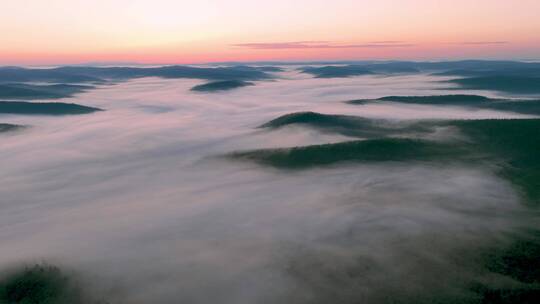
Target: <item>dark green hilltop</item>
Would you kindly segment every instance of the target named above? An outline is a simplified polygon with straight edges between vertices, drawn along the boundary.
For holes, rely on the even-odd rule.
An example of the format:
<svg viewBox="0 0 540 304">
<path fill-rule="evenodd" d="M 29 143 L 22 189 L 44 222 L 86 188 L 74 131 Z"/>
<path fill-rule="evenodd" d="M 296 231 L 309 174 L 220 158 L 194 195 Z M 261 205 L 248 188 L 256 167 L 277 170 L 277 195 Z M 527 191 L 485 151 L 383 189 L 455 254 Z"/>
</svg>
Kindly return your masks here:
<svg viewBox="0 0 540 304">
<path fill-rule="evenodd" d="M 366 140 L 352 141 L 339 143 L 276 149 L 268 149 L 233 153 L 229 156 L 235 158 L 252 160 L 262 164 L 285 169 L 300 169 L 346 162 L 420 161 L 438 161 L 443 160 L 492 162 L 498 166 L 500 174 L 511 181 L 528 197 L 534 202 L 540 202 L 540 159 L 537 154 L 540 149 L 540 119 L 507 119 L 432 121 L 418 122 L 402 125 L 390 124 L 384 121 L 375 121 L 353 116 L 337 115 L 330 115 L 312 112 L 300 112 L 281 116 L 262 125 L 259 127 L 272 129 L 293 125 L 301 125 L 316 129 L 352 136 L 367 138 Z M 426 134 L 435 127 L 448 127 L 457 128 L 466 138 L 465 140 L 437 141 L 419 138 L 411 135 Z"/>
<path fill-rule="evenodd" d="M 259 150 L 243 152 L 238 152 L 230 155 L 235 158 L 241 158 L 253 160 L 265 165 L 286 169 L 302 169 L 328 165 L 345 162 L 374 162 L 397 161 L 412 161 L 417 160 L 421 161 L 450 159 L 451 160 L 461 155 L 459 149 L 449 144 L 444 144 L 414 139 L 390 138 L 382 138 L 380 139 L 374 139 L 342 142 L 340 143 L 305 146 L 289 148 Z"/>
<path fill-rule="evenodd" d="M 306 67 L 299 69 L 304 73 L 310 74 L 317 78 L 337 78 L 357 76 L 364 75 L 369 75 L 374 74 L 374 72 L 361 65 L 348 65 L 346 66 L 335 66 L 313 67 Z"/>
<path fill-rule="evenodd" d="M 216 81 L 203 84 L 195 86 L 190 90 L 200 92 L 212 92 L 225 91 L 239 88 L 247 86 L 253 86 L 255 83 L 245 81 L 237 80 L 226 80 L 222 81 Z"/>
<path fill-rule="evenodd" d="M 0 133 L 4 132 L 8 132 L 18 130 L 24 128 L 25 128 L 25 126 L 12 124 L 2 123 L 0 123 Z"/>
<path fill-rule="evenodd" d="M 110 302 L 102 300 L 102 295 L 94 295 L 83 289 L 75 274 L 64 270 L 54 265 L 45 263 L 36 263 L 38 264 L 20 265 L 0 274 L 0 303 L 5 304 L 106 304 Z"/>
<path fill-rule="evenodd" d="M 344 115 L 321 114 L 321 113 L 306 111 L 287 114 L 279 117 L 261 125 L 259 128 L 276 129 L 294 125 L 305 126 L 316 129 L 320 131 L 332 133 L 338 133 L 343 135 L 367 138 L 374 138 L 383 136 L 396 135 L 418 132 L 426 132 L 430 131 L 429 124 L 425 122 L 421 124 L 416 122 L 408 123 L 398 123 L 387 120 L 383 120 L 369 119 L 356 116 Z"/>
<path fill-rule="evenodd" d="M 87 114 L 104 110 L 97 108 L 70 103 L 52 102 L 34 102 L 12 101 L 0 101 L 0 114 L 36 115 L 68 115 Z"/>
<path fill-rule="evenodd" d="M 174 66 L 150 67 L 104 67 L 82 66 L 67 66 L 47 69 L 43 69 L 12 67 L 0 67 L 0 83 L 26 83 L 37 82 L 60 83 L 106 83 L 112 81 L 120 81 L 145 77 L 176 78 L 186 78 L 210 80 L 260 80 L 274 77 L 266 72 L 280 71 L 276 68 L 264 67 L 236 66 L 218 67 L 197 67 L 173 65 Z"/>
<path fill-rule="evenodd" d="M 469 95 L 457 94 L 455 95 L 441 95 L 419 96 L 387 96 L 375 99 L 359 99 L 346 101 L 346 103 L 354 105 L 361 105 L 370 103 L 385 102 L 392 102 L 410 104 L 449 106 L 459 106 L 480 109 L 485 109 L 505 111 L 519 113 L 523 114 L 540 115 L 540 99 L 504 99 L 490 98 L 478 95 Z"/>
<path fill-rule="evenodd" d="M 67 276 L 58 268 L 54 266 L 43 264 L 35 264 L 37 265 L 22 267 L 15 270 L 0 278 L 0 303 L 5 304 L 61 304 L 82 303 L 79 290 Z"/>
<path fill-rule="evenodd" d="M 474 77 L 470 77 L 450 80 L 449 82 L 454 83 L 461 87 L 459 88 L 477 90 L 489 90 L 500 91 L 509 93 L 528 94 L 535 94 L 540 93 L 540 76 L 527 76 L 505 75 L 492 75 L 494 76 Z"/>
<path fill-rule="evenodd" d="M 390 75 L 426 73 L 436 76 L 452 76 L 456 78 L 442 81 L 449 84 L 456 85 L 458 89 L 492 90 L 506 93 L 529 94 L 535 94 L 540 93 L 540 63 L 534 62 L 470 60 L 462 61 L 422 62 L 401 61 L 363 62 L 337 62 L 323 66 L 308 66 L 300 68 L 301 72 L 312 75 L 316 78 L 340 78 L 367 75 L 378 75 L 382 76 Z"/>
<path fill-rule="evenodd" d="M 440 105 L 482 105 L 493 100 L 484 96 L 474 95 L 457 94 L 455 95 L 442 95 L 420 96 L 387 96 L 376 99 L 362 99 L 347 101 L 347 103 L 352 104 L 364 104 L 369 102 L 386 101 L 417 104 Z"/>
<path fill-rule="evenodd" d="M 74 95 L 94 88 L 93 86 L 85 85 L 63 84 L 51 84 L 41 85 L 22 83 L 0 83 L 0 98 L 5 99 L 17 100 L 46 99 L 57 99 L 71 97 Z"/>
</svg>

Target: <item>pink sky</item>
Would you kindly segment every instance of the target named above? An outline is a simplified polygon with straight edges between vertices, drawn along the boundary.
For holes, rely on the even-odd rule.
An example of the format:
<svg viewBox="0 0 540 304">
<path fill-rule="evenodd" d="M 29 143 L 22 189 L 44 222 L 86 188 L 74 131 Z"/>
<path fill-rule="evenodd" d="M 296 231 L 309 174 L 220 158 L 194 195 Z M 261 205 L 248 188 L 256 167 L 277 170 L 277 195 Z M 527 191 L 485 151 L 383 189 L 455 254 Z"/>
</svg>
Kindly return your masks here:
<svg viewBox="0 0 540 304">
<path fill-rule="evenodd" d="M 95 62 L 184 63 L 197 63 L 223 61 L 283 60 L 412 59 L 422 60 L 475 58 L 498 59 L 540 59 L 540 1 L 536 0 L 451 0 L 382 0 L 374 1 L 352 0 L 276 0 L 272 1 L 238 0 L 154 0 L 150 1 L 106 0 L 83 1 L 71 0 L 3 0 L 0 15 L 0 64 L 49 64 Z"/>
</svg>

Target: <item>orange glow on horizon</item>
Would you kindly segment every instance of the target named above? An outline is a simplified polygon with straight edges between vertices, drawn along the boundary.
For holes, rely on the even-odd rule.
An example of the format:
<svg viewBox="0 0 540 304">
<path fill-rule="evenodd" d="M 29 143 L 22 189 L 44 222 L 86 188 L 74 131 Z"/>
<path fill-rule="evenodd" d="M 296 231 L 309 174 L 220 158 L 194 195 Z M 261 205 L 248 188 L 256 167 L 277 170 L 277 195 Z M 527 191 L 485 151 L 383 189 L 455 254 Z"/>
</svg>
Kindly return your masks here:
<svg viewBox="0 0 540 304">
<path fill-rule="evenodd" d="M 34 0 L 4 0 L 0 18 L 0 65 L 13 64 L 70 64 L 90 62 L 132 62 L 152 64 L 179 64 L 230 61 L 313 60 L 408 59 L 426 60 L 476 58 L 540 59 L 540 19 L 536 16 L 540 8 L 540 0 L 510 1 L 500 0 L 452 1 L 408 0 L 402 1 L 382 0 L 378 1 L 340 0 L 333 1 L 313 0 L 260 2 L 244 0 L 210 0 L 188 1 L 157 0 L 153 1 L 103 0 L 89 1 L 57 0 L 46 1 Z M 383 42 L 389 45 L 372 45 Z"/>
</svg>

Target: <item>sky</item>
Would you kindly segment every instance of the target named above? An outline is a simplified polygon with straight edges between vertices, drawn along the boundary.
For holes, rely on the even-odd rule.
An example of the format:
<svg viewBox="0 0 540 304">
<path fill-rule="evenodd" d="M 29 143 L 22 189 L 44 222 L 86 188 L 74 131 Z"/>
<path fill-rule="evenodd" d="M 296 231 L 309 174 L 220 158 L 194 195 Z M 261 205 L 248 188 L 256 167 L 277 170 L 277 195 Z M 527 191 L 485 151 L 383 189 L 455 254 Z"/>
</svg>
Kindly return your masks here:
<svg viewBox="0 0 540 304">
<path fill-rule="evenodd" d="M 2 0 L 0 17 L 0 65 L 69 64 L 95 62 L 126 62 L 154 64 L 177 63 L 200 63 L 230 61 L 407 59 L 422 60 L 460 59 L 462 58 L 540 60 L 540 0 L 381 0 L 375 1 L 353 0 L 282 0 L 264 1 L 242 0 L 84 0 Z"/>
</svg>

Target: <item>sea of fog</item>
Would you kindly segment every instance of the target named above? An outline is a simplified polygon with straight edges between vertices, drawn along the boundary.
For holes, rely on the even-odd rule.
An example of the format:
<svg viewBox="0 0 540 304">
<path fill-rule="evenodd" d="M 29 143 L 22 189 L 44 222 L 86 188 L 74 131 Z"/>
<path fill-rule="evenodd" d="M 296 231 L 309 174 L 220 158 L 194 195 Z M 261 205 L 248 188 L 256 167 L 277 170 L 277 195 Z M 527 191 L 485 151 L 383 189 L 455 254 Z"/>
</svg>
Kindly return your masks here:
<svg viewBox="0 0 540 304">
<path fill-rule="evenodd" d="M 346 164 L 298 171 L 274 169 L 218 156 L 235 151 L 347 141 L 348 137 L 296 126 L 272 131 L 255 128 L 283 114 L 300 111 L 353 115 L 394 120 L 441 119 L 518 118 L 524 115 L 483 110 L 388 103 L 349 106 L 342 101 L 395 95 L 430 95 L 464 93 L 429 75 L 317 79 L 288 69 L 277 80 L 257 82 L 255 86 L 217 93 L 196 93 L 189 90 L 201 80 L 145 78 L 105 86 L 62 100 L 107 109 L 93 114 L 57 117 L 2 115 L 2 122 L 33 126 L 23 131 L 0 135 L 0 268 L 43 261 L 58 265 L 75 276 L 85 292 L 110 303 L 385 303 L 392 299 L 422 299 L 428 303 L 431 295 L 467 299 L 469 283 L 497 279 L 485 274 L 475 262 L 477 251 L 505 242 L 507 235 L 528 225 L 527 212 L 511 184 L 495 174 L 493 168 L 483 164 L 437 163 L 402 163 Z M 466 92 L 495 97 L 492 92 Z"/>
</svg>

